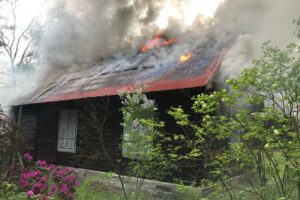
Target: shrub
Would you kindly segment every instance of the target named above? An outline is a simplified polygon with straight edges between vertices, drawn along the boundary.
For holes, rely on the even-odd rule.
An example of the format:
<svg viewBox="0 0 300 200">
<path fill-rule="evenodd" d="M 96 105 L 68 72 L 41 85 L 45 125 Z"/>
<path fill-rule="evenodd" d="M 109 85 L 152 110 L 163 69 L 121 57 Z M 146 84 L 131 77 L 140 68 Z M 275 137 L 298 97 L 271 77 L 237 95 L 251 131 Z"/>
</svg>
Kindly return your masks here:
<svg viewBox="0 0 300 200">
<path fill-rule="evenodd" d="M 0 181 L 2 181 L 7 178 L 8 171 L 9 167 L 10 166 L 18 161 L 18 157 L 17 155 L 19 154 L 22 141 L 20 134 L 16 134 L 18 133 L 18 126 L 16 122 L 8 117 L 1 108 L 1 105 L 0 107 Z"/>
<path fill-rule="evenodd" d="M 27 195 L 23 192 L 20 191 L 19 187 L 15 184 L 10 183 L 6 182 L 2 182 L 4 183 L 0 183 L 0 195 L 1 193 L 0 199 L 7 200 L 23 200 L 27 199 Z"/>
<path fill-rule="evenodd" d="M 76 177 L 73 172 L 73 169 L 66 167 L 58 167 L 52 164 L 49 164 L 45 161 L 39 160 L 35 162 L 32 162 L 32 157 L 30 154 L 26 153 L 24 157 L 26 161 L 26 167 L 21 169 L 19 166 L 11 166 L 11 175 L 12 179 L 18 180 L 21 190 L 25 192 L 28 198 L 37 197 L 41 199 L 54 199 L 58 198 L 65 199 L 72 199 L 73 194 L 75 191 L 75 187 L 79 185 Z"/>
</svg>

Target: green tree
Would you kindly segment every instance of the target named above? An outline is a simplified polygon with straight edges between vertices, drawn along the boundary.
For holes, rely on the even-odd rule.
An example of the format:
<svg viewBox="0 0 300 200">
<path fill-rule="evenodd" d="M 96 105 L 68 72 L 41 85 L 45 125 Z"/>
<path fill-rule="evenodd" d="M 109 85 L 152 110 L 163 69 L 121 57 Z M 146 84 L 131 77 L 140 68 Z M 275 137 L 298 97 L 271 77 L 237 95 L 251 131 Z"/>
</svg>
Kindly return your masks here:
<svg viewBox="0 0 300 200">
<path fill-rule="evenodd" d="M 193 102 L 191 109 L 193 113 L 189 113 L 180 106 L 171 108 L 168 113 L 174 118 L 181 131 L 170 135 L 163 132 L 163 122 L 161 127 L 156 127 L 157 132 L 153 132 L 150 127 L 157 124 L 148 118 L 139 118 L 144 100 L 134 96 L 127 99 L 124 104 L 123 113 L 125 117 L 125 126 L 137 119 L 136 124 L 141 125 L 137 130 L 145 130 L 140 132 L 132 130 L 137 137 L 134 141 L 143 141 L 142 146 L 148 145 L 152 141 L 158 141 L 160 151 L 155 151 L 155 155 L 163 155 L 167 160 L 175 163 L 195 161 L 195 168 L 204 168 L 207 178 L 202 180 L 202 185 L 213 185 L 216 192 L 211 194 L 213 199 L 295 199 L 298 191 L 298 199 L 300 199 L 300 95 L 300 44 L 291 43 L 284 49 L 272 46 L 271 42 L 266 42 L 262 47 L 262 55 L 260 59 L 254 60 L 251 67 L 244 70 L 239 77 L 227 81 L 228 89 L 219 90 L 208 94 L 200 94 L 192 98 Z M 136 159 L 137 149 L 133 147 L 133 163 Z M 139 169 L 143 170 L 142 165 L 135 165 Z M 299 24 L 295 33 L 299 34 Z M 199 160 L 203 161 L 204 165 L 199 164 Z M 148 151 L 141 151 L 142 155 Z M 132 97 L 133 103 L 129 101 Z"/>
<path fill-rule="evenodd" d="M 128 159 L 128 164 L 129 174 L 136 177 L 137 181 L 136 190 L 138 194 L 145 178 L 160 180 L 164 180 L 165 177 L 171 174 L 172 170 L 176 169 L 175 160 L 169 157 L 163 150 L 162 146 L 163 136 L 160 130 L 164 127 L 164 123 L 158 120 L 155 112 L 156 108 L 154 100 L 150 100 L 140 89 L 132 93 L 125 93 L 120 95 L 122 102 L 122 110 L 124 122 L 123 124 L 124 130 L 123 135 L 122 146 L 123 156 Z"/>
<path fill-rule="evenodd" d="M 210 182 L 222 184 L 230 199 L 235 199 L 239 193 L 239 198 L 252 197 L 249 199 L 268 199 L 283 198 L 290 199 L 295 197 L 295 193 L 300 185 L 300 81 L 300 46 L 296 44 L 290 44 L 284 49 L 272 46 L 269 41 L 262 46 L 263 57 L 253 61 L 253 66 L 243 71 L 239 78 L 228 80 L 230 90 L 222 90 L 207 94 L 201 94 L 193 98 L 194 102 L 192 108 L 195 113 L 203 116 L 201 123 L 195 123 L 188 118 L 186 113 L 180 108 L 173 108 L 170 114 L 177 120 L 177 124 L 187 126 L 197 136 L 196 141 L 201 144 L 201 148 L 194 148 L 191 152 L 197 151 L 205 157 L 206 165 L 210 175 Z M 242 175 L 240 179 L 241 183 L 235 184 L 229 179 L 238 175 Z M 225 140 L 229 144 L 216 150 L 212 144 L 223 143 Z"/>
</svg>

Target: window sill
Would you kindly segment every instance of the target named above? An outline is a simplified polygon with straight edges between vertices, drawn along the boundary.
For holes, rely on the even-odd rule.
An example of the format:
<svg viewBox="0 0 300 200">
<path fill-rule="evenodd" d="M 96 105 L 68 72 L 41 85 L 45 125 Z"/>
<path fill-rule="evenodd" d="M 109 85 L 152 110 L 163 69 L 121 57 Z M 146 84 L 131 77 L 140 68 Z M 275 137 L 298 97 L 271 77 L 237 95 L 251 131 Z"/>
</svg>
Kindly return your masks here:
<svg viewBox="0 0 300 200">
<path fill-rule="evenodd" d="M 57 148 L 58 152 L 69 153 L 76 153 L 76 150 L 70 149 L 64 149 L 58 148 L 58 150 Z"/>
</svg>

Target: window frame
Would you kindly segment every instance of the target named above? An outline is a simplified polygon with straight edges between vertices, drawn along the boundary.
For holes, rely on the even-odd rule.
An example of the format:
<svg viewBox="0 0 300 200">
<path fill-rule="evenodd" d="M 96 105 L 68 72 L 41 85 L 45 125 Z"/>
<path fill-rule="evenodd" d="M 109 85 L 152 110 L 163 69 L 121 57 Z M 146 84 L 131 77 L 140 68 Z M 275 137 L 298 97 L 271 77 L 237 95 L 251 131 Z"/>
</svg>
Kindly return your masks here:
<svg viewBox="0 0 300 200">
<path fill-rule="evenodd" d="M 58 129 L 57 146 L 57 150 L 58 152 L 71 153 L 76 153 L 77 141 L 77 135 L 78 117 L 78 111 L 75 109 L 64 108 L 59 110 L 58 125 Z M 71 111 L 75 111 L 75 115 L 74 124 L 75 122 L 74 129 L 74 133 L 72 134 L 74 142 L 73 146 L 75 147 L 73 148 L 65 148 L 59 147 L 60 136 L 61 124 L 64 123 L 66 123 L 68 127 L 69 121 L 69 112 Z M 63 111 L 67 111 L 67 118 L 66 122 L 64 122 L 61 118 L 61 114 Z M 70 138 L 64 138 L 63 136 L 62 140 L 67 139 L 67 140 Z"/>
</svg>

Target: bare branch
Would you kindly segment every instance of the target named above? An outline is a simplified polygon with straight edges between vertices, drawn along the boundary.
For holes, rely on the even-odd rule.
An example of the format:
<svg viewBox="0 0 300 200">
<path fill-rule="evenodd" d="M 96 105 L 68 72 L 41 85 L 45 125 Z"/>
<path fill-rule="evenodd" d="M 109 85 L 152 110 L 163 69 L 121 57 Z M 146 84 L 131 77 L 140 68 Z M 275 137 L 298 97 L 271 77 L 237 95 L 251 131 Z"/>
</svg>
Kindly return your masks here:
<svg viewBox="0 0 300 200">
<path fill-rule="evenodd" d="M 12 9 L 13 19 L 13 31 L 12 36 L 13 38 L 11 43 L 9 47 L 11 50 L 12 52 L 12 48 L 15 42 L 16 36 L 16 12 L 15 14 L 16 6 L 16 0 L 14 5 L 13 1 L 10 1 Z"/>
<path fill-rule="evenodd" d="M 10 58 L 11 58 L 11 51 L 9 50 L 11 50 L 7 44 L 4 40 L 3 38 L 6 36 L 2 35 L 1 34 L 0 39 L 2 43 L 2 46 L 3 48 Z"/>
<path fill-rule="evenodd" d="M 1 29 L 0 31 L 0 41 L 2 41 L 4 43 L 9 44 L 10 42 L 9 38 L 6 36 L 5 35 Z M 5 40 L 6 40 L 6 41 L 5 42 Z"/>
<path fill-rule="evenodd" d="M 34 21 L 34 19 L 31 20 L 31 21 L 24 31 L 22 32 L 17 41 L 15 51 L 13 58 L 15 60 L 17 55 L 18 55 L 19 48 L 20 42 L 24 35 L 28 32 L 32 25 Z"/>
<path fill-rule="evenodd" d="M 23 63 L 23 61 L 30 46 L 33 41 L 33 37 L 28 43 L 23 52 L 21 58 L 18 63 L 21 64 L 19 63 Z"/>
</svg>

